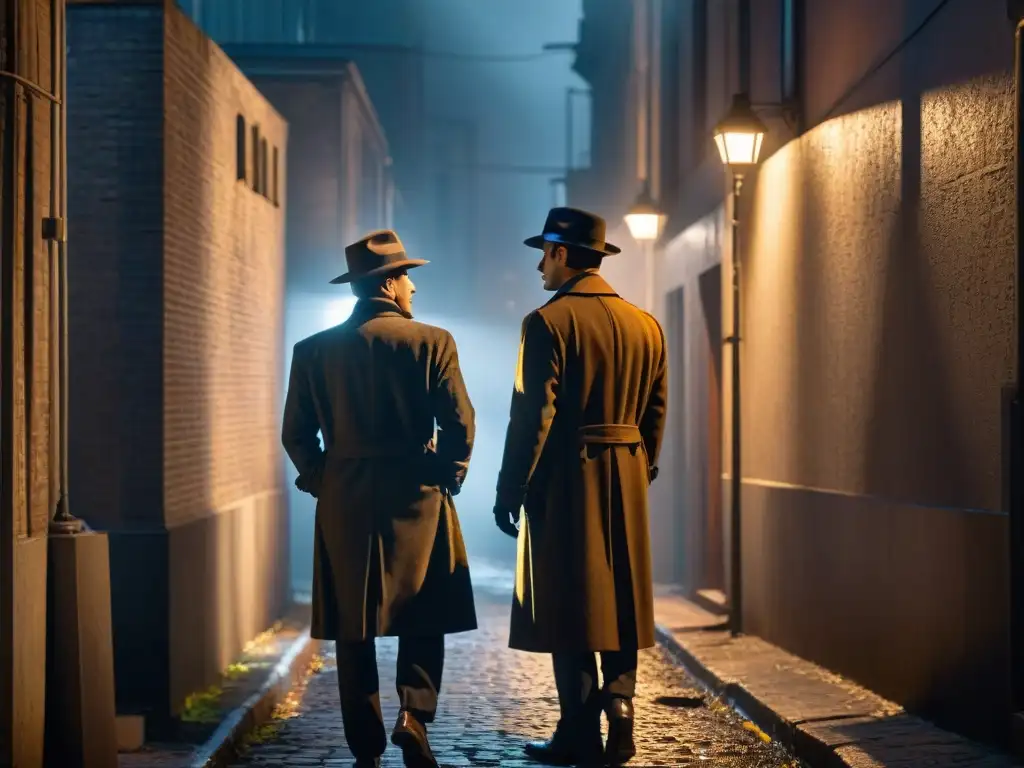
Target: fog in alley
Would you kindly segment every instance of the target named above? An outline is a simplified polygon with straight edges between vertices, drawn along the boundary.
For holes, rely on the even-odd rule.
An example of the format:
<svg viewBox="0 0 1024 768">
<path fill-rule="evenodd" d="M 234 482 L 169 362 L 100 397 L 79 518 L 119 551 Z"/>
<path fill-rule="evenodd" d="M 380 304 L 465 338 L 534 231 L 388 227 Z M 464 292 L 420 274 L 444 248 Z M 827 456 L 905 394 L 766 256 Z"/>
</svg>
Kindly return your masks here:
<svg viewBox="0 0 1024 768">
<path fill-rule="evenodd" d="M 554 182 L 566 164 L 566 90 L 583 84 L 571 70 L 572 51 L 544 51 L 545 44 L 575 41 L 581 8 L 579 0 L 514 2 L 510 1 L 432 0 L 411 22 L 377 25 L 372 45 L 421 45 L 427 129 L 434 136 L 429 146 L 445 148 L 475 133 L 475 152 L 455 154 L 449 184 L 468 188 L 477 201 L 475 208 L 467 208 L 464 194 L 452 193 L 453 208 L 443 219 L 452 224 L 429 238 L 395 223 L 413 258 L 427 258 L 432 264 L 415 272 L 417 319 L 452 331 L 458 345 L 461 365 L 477 415 L 477 438 L 468 479 L 456 501 L 470 556 L 511 568 L 516 546 L 494 528 L 491 510 L 509 408 L 522 315 L 547 300 L 535 268 L 538 252 L 523 247 L 522 240 L 540 230 L 548 208 L 562 200 Z M 347 286 L 309 286 L 309 291 L 289 295 L 286 324 L 288 365 L 293 342 L 345 319 L 355 302 Z M 314 500 L 294 489 L 295 469 L 286 461 L 291 513 L 291 565 L 295 589 L 306 592 L 311 582 Z M 573 152 L 584 161 L 589 127 L 585 99 L 574 99 Z M 343 242 L 333 254 L 323 254 L 323 273 L 326 280 L 343 271 Z M 372 77 L 367 75 L 369 94 L 375 105 L 390 98 L 388 92 L 376 93 Z M 368 4 L 351 4 L 345 14 L 378 14 Z M 468 168 L 460 167 L 458 157 L 468 157 Z M 459 257 L 468 251 L 470 264 Z"/>
</svg>

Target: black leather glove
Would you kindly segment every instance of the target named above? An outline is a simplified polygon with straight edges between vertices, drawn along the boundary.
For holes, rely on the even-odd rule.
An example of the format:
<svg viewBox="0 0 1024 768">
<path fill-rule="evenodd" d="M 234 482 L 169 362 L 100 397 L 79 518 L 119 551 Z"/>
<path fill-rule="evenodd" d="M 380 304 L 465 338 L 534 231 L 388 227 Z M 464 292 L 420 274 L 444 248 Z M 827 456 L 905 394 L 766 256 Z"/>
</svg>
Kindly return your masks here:
<svg viewBox="0 0 1024 768">
<path fill-rule="evenodd" d="M 519 510 L 514 512 L 496 505 L 493 510 L 496 526 L 504 533 L 513 538 L 518 538 Z"/>
</svg>

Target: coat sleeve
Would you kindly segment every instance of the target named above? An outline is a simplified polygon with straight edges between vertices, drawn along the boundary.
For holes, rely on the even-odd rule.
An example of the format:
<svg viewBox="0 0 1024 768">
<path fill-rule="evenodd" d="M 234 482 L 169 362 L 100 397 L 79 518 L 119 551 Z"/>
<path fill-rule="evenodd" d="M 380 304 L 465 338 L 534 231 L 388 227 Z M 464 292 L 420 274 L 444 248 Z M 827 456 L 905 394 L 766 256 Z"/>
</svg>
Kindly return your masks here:
<svg viewBox="0 0 1024 768">
<path fill-rule="evenodd" d="M 461 372 L 456 344 L 453 337 L 447 331 L 437 349 L 436 361 L 433 367 L 432 396 L 435 419 L 440 429 L 436 448 L 443 483 L 453 494 L 457 494 L 466 477 L 475 437 L 475 413 Z"/>
<path fill-rule="evenodd" d="M 640 422 L 639 427 L 644 444 L 645 451 L 648 457 L 651 481 L 657 478 L 658 472 L 657 462 L 663 440 L 667 409 L 668 379 L 667 353 L 663 333 L 659 324 L 655 321 L 658 334 L 659 347 L 650 394 Z"/>
<path fill-rule="evenodd" d="M 301 345 L 296 345 L 293 350 L 291 369 L 283 416 L 282 441 L 285 450 L 298 472 L 296 487 L 318 498 L 323 474 L 325 457 L 319 438 L 320 425 L 317 416 L 305 353 Z"/>
<path fill-rule="evenodd" d="M 499 473 L 496 494 L 496 506 L 504 509 L 518 511 L 525 499 L 528 486 L 545 444 L 554 418 L 563 357 L 559 340 L 540 313 L 535 312 L 524 319 L 515 381 L 501 467 Z"/>
</svg>

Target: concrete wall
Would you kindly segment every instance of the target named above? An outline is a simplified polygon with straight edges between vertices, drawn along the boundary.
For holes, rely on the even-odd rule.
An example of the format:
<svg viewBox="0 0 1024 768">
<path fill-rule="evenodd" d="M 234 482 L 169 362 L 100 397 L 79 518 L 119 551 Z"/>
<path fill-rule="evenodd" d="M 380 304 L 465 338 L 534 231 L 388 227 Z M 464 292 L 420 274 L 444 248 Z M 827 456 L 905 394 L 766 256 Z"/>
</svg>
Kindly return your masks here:
<svg viewBox="0 0 1024 768">
<path fill-rule="evenodd" d="M 42 765 L 46 661 L 46 612 L 47 524 L 57 501 L 57 476 L 52 435 L 50 346 L 53 339 L 50 258 L 41 236 L 40 219 L 51 214 L 49 203 L 51 165 L 49 103 L 7 80 L 0 87 L 0 135 L 3 141 L 0 259 L 0 525 L 0 765 L 32 767 Z M 0 19 L 0 69 L 16 73 L 51 91 L 50 44 L 50 3 L 45 0 L 20 0 L 5 4 Z"/>
<path fill-rule="evenodd" d="M 842 95 L 919 24 L 933 4 L 852 0 L 807 0 L 804 54 L 805 133 L 797 138 L 769 114 L 772 136 L 758 178 L 748 181 L 743 202 L 744 271 L 743 336 L 744 616 L 746 630 L 829 667 L 947 725 L 987 739 L 1002 736 L 1008 710 L 1008 573 L 1002 389 L 1014 379 L 1013 194 L 1011 35 L 1002 5 L 954 0 L 895 57 L 841 101 Z M 698 530 L 706 508 L 692 490 L 701 480 L 689 450 L 709 450 L 699 431 L 709 403 L 690 394 L 705 374 L 688 354 L 682 370 L 684 396 L 673 388 L 671 455 L 685 445 L 687 470 L 676 475 L 671 503 L 684 506 L 654 516 Z M 688 304 L 707 251 L 690 244 L 706 240 L 708 227 L 683 203 L 720 194 L 722 179 L 697 166 L 680 199 L 658 275 L 666 293 L 682 287 Z M 778 101 L 778 1 L 754 2 L 753 101 Z M 708 19 L 708 123 L 720 117 L 737 79 L 714 61 L 735 61 L 730 27 L 726 4 L 713 4 L 725 17 Z M 691 351 L 702 329 L 687 305 L 685 327 L 670 327 Z M 680 549 L 692 560 L 711 543 Z M 722 404 L 731 397 L 726 365 Z M 726 245 L 724 275 L 731 268 Z"/>
<path fill-rule="evenodd" d="M 72 370 L 72 460 L 82 513 L 95 527 L 110 530 L 118 709 L 145 712 L 158 722 L 178 708 L 187 694 L 210 683 L 246 643 L 278 617 L 287 597 L 287 521 L 278 433 L 283 370 L 284 217 L 286 208 L 287 128 L 284 121 L 220 51 L 169 2 L 75 5 L 69 13 L 69 88 L 74 95 L 69 116 L 70 216 L 79 223 L 72 277 Z M 252 127 L 267 144 L 267 185 L 256 184 Z M 237 117 L 245 119 L 245 179 L 237 178 Z M 274 148 L 279 162 L 276 199 L 273 190 Z"/>
</svg>

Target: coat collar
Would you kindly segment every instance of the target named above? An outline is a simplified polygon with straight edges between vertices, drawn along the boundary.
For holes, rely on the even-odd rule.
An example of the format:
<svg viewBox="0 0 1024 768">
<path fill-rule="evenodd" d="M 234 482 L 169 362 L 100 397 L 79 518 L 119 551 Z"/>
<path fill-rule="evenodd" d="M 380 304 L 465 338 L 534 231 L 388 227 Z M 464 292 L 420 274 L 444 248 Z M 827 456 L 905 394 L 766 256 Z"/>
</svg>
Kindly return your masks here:
<svg viewBox="0 0 1024 768">
<path fill-rule="evenodd" d="M 547 303 L 551 303 L 564 296 L 569 295 L 593 297 L 601 296 L 618 297 L 617 293 L 597 272 L 584 272 L 573 277 L 563 285 Z"/>
<path fill-rule="evenodd" d="M 411 316 L 403 312 L 396 303 L 388 299 L 375 297 L 366 299 L 360 299 L 356 304 L 350 319 L 358 325 L 376 317 L 383 316 L 399 316 L 411 320 Z"/>
</svg>

